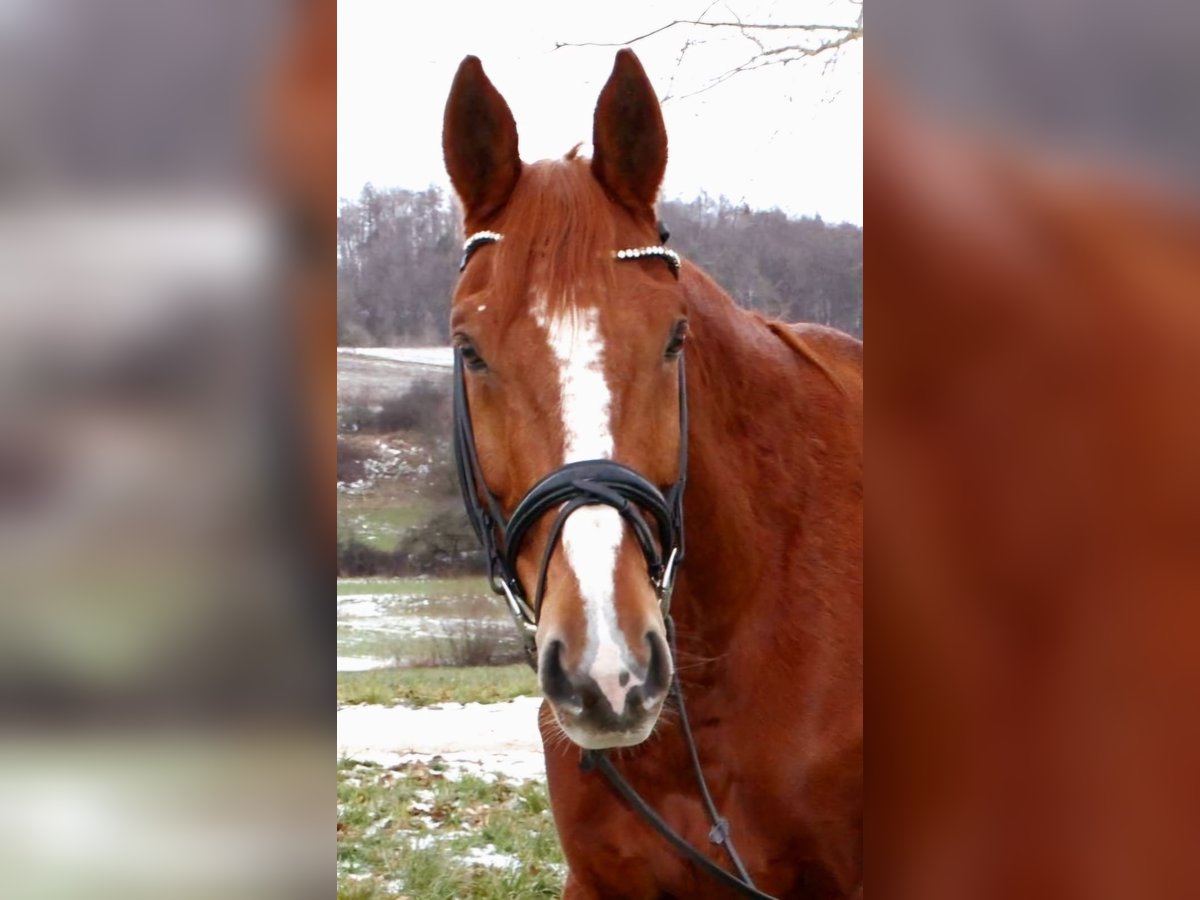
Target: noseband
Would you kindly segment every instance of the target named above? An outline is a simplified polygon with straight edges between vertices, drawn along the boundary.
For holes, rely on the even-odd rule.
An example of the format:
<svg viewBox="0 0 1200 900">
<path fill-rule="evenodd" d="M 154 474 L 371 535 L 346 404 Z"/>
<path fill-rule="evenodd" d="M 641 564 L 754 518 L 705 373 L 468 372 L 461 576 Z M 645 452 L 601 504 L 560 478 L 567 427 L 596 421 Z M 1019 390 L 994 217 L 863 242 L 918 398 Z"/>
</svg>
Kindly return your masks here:
<svg viewBox="0 0 1200 900">
<path fill-rule="evenodd" d="M 665 619 L 668 614 L 675 575 L 684 556 L 683 499 L 687 474 L 687 395 L 683 355 L 678 358 L 679 438 L 678 479 L 664 492 L 632 468 L 605 458 L 568 463 L 546 475 L 526 493 L 508 518 L 485 481 L 478 457 L 466 391 L 465 370 L 460 349 L 454 350 L 453 429 L 454 458 L 466 513 L 488 557 L 489 579 L 493 590 L 504 597 L 523 640 L 528 662 L 537 671 L 536 632 L 545 593 L 548 568 L 568 517 L 583 506 L 604 505 L 614 508 L 630 527 L 645 558 L 649 577 Z M 557 510 L 540 562 L 532 603 L 518 576 L 516 564 L 524 542 L 532 527 L 552 509 Z M 616 252 L 613 257 L 621 260 L 660 255 L 678 271 L 678 256 L 663 246 Z M 467 239 L 462 267 L 477 247 L 503 239 L 496 232 L 480 232 Z"/>
</svg>

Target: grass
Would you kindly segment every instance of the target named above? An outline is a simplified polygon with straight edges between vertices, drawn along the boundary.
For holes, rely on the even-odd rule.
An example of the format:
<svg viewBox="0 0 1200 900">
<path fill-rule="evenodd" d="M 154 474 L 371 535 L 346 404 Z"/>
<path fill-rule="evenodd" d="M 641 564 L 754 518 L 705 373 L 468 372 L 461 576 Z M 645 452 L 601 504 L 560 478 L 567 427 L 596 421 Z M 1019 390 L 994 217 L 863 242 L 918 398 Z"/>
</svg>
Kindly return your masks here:
<svg viewBox="0 0 1200 900">
<path fill-rule="evenodd" d="M 353 535 L 362 542 L 378 549 L 388 551 L 394 550 L 398 540 L 405 530 L 424 521 L 430 510 L 430 504 L 421 498 L 410 495 L 399 498 L 384 496 L 372 492 L 362 496 L 351 496 L 339 494 L 337 514 L 337 540 L 342 541 Z"/>
<path fill-rule="evenodd" d="M 339 900 L 375 900 L 379 898 L 420 898 L 424 900 L 500 900 L 504 898 L 558 897 L 562 887 L 564 868 L 544 785 L 538 782 L 517 783 L 498 776 L 494 780 L 464 773 L 452 779 L 436 759 L 430 764 L 415 762 L 387 768 L 352 760 L 340 760 L 337 769 L 338 794 L 337 863 Z M 472 854 L 488 854 L 493 858 L 489 865 Z"/>
<path fill-rule="evenodd" d="M 387 668 L 356 672 L 340 672 L 337 676 L 337 704 L 372 704 L 393 705 L 403 703 L 417 707 L 446 702 L 502 702 L 521 696 L 536 696 L 539 692 L 535 675 L 526 664 L 508 666 L 457 668 Z"/>
</svg>

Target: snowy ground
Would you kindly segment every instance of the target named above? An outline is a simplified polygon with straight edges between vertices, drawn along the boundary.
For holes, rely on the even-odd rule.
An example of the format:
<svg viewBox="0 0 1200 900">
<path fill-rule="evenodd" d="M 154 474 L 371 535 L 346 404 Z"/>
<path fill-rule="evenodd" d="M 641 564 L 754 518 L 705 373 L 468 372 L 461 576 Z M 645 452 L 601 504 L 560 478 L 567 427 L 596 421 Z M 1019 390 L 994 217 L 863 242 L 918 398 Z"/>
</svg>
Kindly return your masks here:
<svg viewBox="0 0 1200 900">
<path fill-rule="evenodd" d="M 449 347 L 389 348 L 356 348 L 338 347 L 338 353 L 354 356 L 368 357 L 400 362 L 449 368 L 453 366 L 453 350 Z"/>
<path fill-rule="evenodd" d="M 497 642 L 509 651 L 516 638 L 508 614 L 502 604 L 482 592 L 463 594 L 461 584 L 450 582 L 446 587 L 447 594 L 427 596 L 410 593 L 365 593 L 345 594 L 336 598 L 339 631 L 337 671 L 361 671 L 413 660 L 429 654 L 431 648 L 452 640 L 494 634 Z"/>
<path fill-rule="evenodd" d="M 372 402 L 378 402 L 385 398 L 403 395 L 418 382 L 445 379 L 449 377 L 453 361 L 452 349 L 448 347 L 429 347 L 425 348 L 339 348 L 337 356 L 337 380 L 339 405 L 363 403 L 363 398 L 376 398 Z"/>
<path fill-rule="evenodd" d="M 544 763 L 537 723 L 542 698 L 522 697 L 505 703 L 485 704 L 445 704 L 415 709 L 399 706 L 347 706 L 337 710 L 337 756 L 388 765 L 439 756 L 454 770 L 478 774 L 499 773 L 518 781 L 544 778 Z"/>
<path fill-rule="evenodd" d="M 544 778 L 541 742 L 537 727 L 540 698 L 522 697 L 508 702 L 488 704 L 444 704 L 415 709 L 402 706 L 348 705 L 337 710 L 337 756 L 388 766 L 415 760 L 429 761 L 435 755 L 443 758 L 451 771 L 469 771 L 475 774 L 502 773 L 518 781 Z M 348 580 L 357 592 L 336 597 L 338 624 L 356 634 L 402 637 L 433 637 L 451 632 L 469 616 L 511 628 L 500 605 L 488 602 L 481 613 L 478 600 L 370 591 L 393 581 L 366 581 Z M 353 653 L 353 641 L 339 641 L 338 671 L 362 671 L 394 664 L 394 659 Z"/>
<path fill-rule="evenodd" d="M 374 657 L 364 657 L 336 656 L 336 671 L 341 672 L 363 671 L 390 666 L 394 664 L 394 660 Z"/>
</svg>

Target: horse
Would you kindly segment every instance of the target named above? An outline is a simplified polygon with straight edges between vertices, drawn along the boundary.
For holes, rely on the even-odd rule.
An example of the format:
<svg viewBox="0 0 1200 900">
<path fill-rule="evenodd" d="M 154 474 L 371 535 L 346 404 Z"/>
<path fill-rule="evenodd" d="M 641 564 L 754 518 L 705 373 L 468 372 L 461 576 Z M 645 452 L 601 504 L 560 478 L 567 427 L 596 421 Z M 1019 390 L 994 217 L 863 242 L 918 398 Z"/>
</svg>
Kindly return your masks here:
<svg viewBox="0 0 1200 900">
<path fill-rule="evenodd" d="M 511 111 L 474 56 L 458 67 L 444 111 L 443 148 L 447 171 L 463 208 L 465 247 L 449 318 L 455 353 L 456 450 L 466 506 L 492 563 L 492 580 L 522 626 L 544 698 L 539 719 L 553 816 L 568 865 L 564 898 L 728 897 L 731 886 L 712 874 L 728 865 L 726 834 L 736 841 L 736 865 L 751 896 L 830 898 L 861 894 L 862 788 L 862 343 L 818 324 L 791 326 L 740 308 L 699 268 L 667 248 L 654 209 L 667 162 L 667 138 L 659 101 L 635 53 L 621 49 L 595 109 L 591 159 L 574 149 L 559 159 L 524 164 Z M 647 822 L 596 768 L 601 759 L 695 854 L 680 853 Z"/>
</svg>

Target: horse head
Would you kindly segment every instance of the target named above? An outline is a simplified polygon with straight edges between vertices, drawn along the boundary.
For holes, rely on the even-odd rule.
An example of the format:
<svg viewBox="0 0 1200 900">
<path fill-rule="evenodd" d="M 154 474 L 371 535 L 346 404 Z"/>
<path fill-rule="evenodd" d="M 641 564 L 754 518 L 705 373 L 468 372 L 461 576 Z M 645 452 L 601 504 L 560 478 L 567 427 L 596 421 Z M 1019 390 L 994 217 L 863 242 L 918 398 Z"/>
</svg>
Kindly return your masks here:
<svg viewBox="0 0 1200 900">
<path fill-rule="evenodd" d="M 670 557 L 679 536 L 662 517 L 680 509 L 686 437 L 682 360 L 687 324 L 678 257 L 660 245 L 655 203 L 667 160 L 666 134 L 658 99 L 634 53 L 622 50 L 596 106 L 591 160 L 573 150 L 560 159 L 526 164 L 519 157 L 517 129 L 511 111 L 474 57 L 467 57 L 458 69 L 445 110 L 443 147 L 447 170 L 463 208 L 467 243 L 450 315 L 459 382 L 469 464 L 460 464 L 468 506 L 479 511 L 477 527 L 501 568 L 501 587 L 521 595 L 535 640 L 540 687 L 561 728 L 574 743 L 593 749 L 639 744 L 651 733 L 673 676 L 662 603 L 670 590 Z"/>
</svg>

